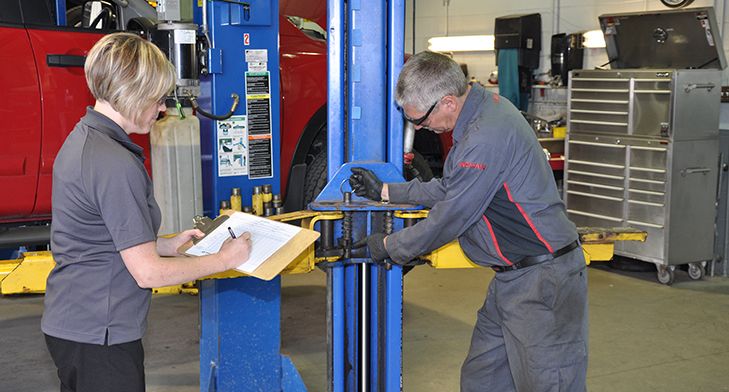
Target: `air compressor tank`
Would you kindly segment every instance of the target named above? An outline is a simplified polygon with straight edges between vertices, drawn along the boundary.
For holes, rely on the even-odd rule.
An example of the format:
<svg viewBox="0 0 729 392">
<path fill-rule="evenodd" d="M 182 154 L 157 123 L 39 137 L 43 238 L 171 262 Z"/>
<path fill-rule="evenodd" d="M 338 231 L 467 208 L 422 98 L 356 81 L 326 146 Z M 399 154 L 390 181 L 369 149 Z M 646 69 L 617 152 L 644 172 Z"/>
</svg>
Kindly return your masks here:
<svg viewBox="0 0 729 392">
<path fill-rule="evenodd" d="M 193 115 L 191 108 L 182 108 L 185 118 L 180 118 L 179 111 L 175 108 L 168 108 L 164 118 L 156 122 L 150 134 L 152 171 L 155 198 L 162 212 L 162 220 L 159 235 L 175 233 L 192 227 L 193 216 L 202 214 L 202 190 L 200 136 L 200 126 L 199 119 Z"/>
</svg>

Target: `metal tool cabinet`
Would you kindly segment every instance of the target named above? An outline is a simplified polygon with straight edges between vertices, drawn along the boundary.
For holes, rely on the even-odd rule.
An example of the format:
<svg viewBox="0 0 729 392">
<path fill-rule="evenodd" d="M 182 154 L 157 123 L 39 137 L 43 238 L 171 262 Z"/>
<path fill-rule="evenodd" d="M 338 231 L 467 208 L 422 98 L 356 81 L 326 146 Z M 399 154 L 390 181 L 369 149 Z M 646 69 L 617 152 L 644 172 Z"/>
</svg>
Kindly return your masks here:
<svg viewBox="0 0 729 392">
<path fill-rule="evenodd" d="M 569 131 L 565 180 L 565 199 L 571 219 L 579 226 L 632 226 L 648 232 L 647 243 L 618 243 L 614 253 L 656 263 L 661 283 L 671 283 L 675 264 L 689 264 L 690 277 L 699 279 L 703 273 L 703 262 L 712 259 L 716 188 L 718 165 L 718 130 L 721 74 L 719 70 L 586 70 L 574 71 L 571 80 L 569 98 Z"/>
<path fill-rule="evenodd" d="M 611 70 L 575 70 L 570 77 L 568 101 L 568 136 L 566 145 L 565 200 L 571 219 L 579 226 L 603 227 L 630 226 L 647 231 L 647 243 L 616 243 L 615 253 L 656 264 L 660 283 L 672 284 L 676 265 L 688 264 L 689 277 L 701 279 L 707 261 L 713 259 L 715 207 L 718 172 L 718 134 L 720 103 L 721 73 L 726 63 L 713 8 L 705 7 L 675 10 L 602 15 L 599 19 L 604 36 Z"/>
</svg>

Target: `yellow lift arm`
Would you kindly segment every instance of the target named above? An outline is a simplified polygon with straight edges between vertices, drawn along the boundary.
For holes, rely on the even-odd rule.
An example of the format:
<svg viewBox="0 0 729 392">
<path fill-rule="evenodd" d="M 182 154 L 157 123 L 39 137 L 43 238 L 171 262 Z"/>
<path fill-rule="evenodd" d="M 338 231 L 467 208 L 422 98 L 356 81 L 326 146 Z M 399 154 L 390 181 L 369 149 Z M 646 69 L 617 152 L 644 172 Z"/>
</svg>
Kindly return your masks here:
<svg viewBox="0 0 729 392">
<path fill-rule="evenodd" d="M 614 243 L 617 241 L 645 241 L 647 237 L 646 232 L 631 228 L 598 228 L 582 227 L 584 228 L 577 228 L 586 262 L 588 265 L 593 261 L 608 261 L 612 259 L 614 254 Z M 452 268 L 474 268 L 480 266 L 472 262 L 463 252 L 457 240 L 455 240 L 433 252 L 422 257 L 433 267 L 445 269 Z"/>
<path fill-rule="evenodd" d="M 0 261 L 0 295 L 45 293 L 47 276 L 55 265 L 51 252 L 25 252 L 20 259 Z M 615 241 L 645 241 L 647 236 L 646 232 L 630 228 L 577 228 L 587 264 L 593 261 L 606 261 L 612 259 Z M 433 267 L 443 269 L 456 268 L 477 268 L 481 266 L 470 261 L 456 240 L 422 257 Z M 343 214 L 339 212 L 298 211 L 270 217 L 270 219 L 284 222 L 299 221 L 302 227 L 314 229 L 317 222 L 324 220 L 338 220 L 343 218 Z M 317 263 L 337 261 L 338 257 L 316 257 L 313 244 L 304 252 L 293 259 L 291 264 L 281 273 L 285 274 L 306 273 L 312 271 Z M 184 284 L 157 288 L 153 292 L 166 294 L 189 293 L 194 294 L 198 291 L 194 286 L 194 282 Z M 428 211 L 402 211 L 394 213 L 397 218 L 427 218 Z M 209 276 L 204 279 L 234 278 L 247 275 L 234 271 Z"/>
</svg>

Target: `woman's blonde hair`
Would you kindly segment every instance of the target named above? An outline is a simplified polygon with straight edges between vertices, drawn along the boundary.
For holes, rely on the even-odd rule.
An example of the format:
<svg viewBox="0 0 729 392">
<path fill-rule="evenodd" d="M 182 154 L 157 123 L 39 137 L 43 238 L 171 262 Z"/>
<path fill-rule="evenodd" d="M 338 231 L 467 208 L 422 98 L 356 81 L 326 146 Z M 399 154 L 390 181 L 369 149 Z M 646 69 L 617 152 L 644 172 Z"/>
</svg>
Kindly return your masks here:
<svg viewBox="0 0 729 392">
<path fill-rule="evenodd" d="M 114 33 L 105 36 L 92 47 L 86 59 L 84 69 L 88 86 L 95 99 L 107 102 L 118 112 L 136 124 L 141 114 L 146 108 L 171 92 L 175 85 L 176 78 L 174 67 L 165 56 L 160 49 L 150 42 L 136 35 L 128 33 Z"/>
</svg>

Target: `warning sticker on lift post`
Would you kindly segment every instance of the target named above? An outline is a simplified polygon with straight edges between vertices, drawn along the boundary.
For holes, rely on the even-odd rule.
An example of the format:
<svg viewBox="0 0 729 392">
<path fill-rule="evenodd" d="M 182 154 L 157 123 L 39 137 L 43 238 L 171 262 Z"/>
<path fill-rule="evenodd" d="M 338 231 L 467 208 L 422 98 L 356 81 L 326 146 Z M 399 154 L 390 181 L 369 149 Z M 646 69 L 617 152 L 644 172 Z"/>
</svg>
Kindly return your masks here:
<svg viewBox="0 0 729 392">
<path fill-rule="evenodd" d="M 246 88 L 246 107 L 248 124 L 248 174 L 251 179 L 273 177 L 273 163 L 271 109 L 270 78 L 270 72 L 245 72 Z"/>
<path fill-rule="evenodd" d="M 246 120 L 246 116 L 241 116 L 233 116 L 226 120 L 221 120 L 217 121 L 217 144 L 218 166 L 218 177 L 248 175 L 248 136 Z"/>
</svg>

